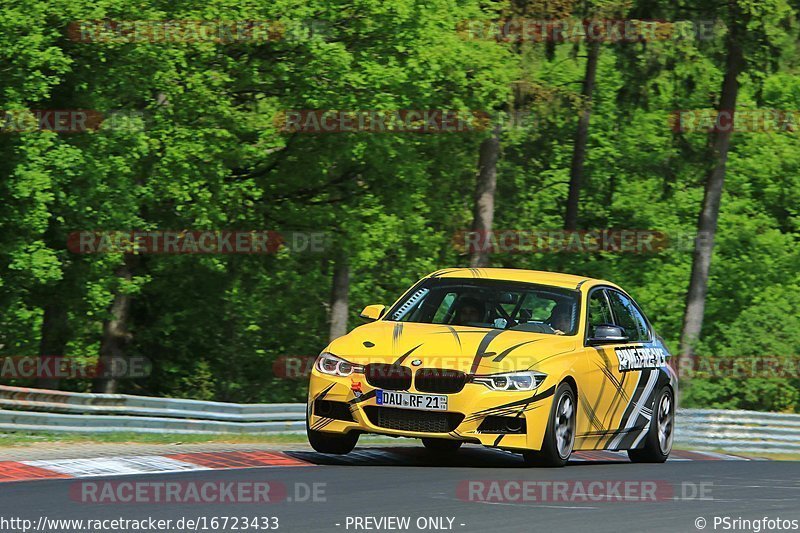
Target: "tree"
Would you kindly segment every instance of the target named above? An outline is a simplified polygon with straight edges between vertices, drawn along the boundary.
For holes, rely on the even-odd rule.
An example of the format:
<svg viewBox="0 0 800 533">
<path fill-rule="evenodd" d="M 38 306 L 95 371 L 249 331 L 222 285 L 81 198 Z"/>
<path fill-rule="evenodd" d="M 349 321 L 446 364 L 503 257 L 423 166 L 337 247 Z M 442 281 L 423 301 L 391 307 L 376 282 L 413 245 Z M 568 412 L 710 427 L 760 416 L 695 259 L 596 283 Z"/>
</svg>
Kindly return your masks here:
<svg viewBox="0 0 800 533">
<path fill-rule="evenodd" d="M 489 257 L 491 250 L 490 241 L 493 223 L 495 204 L 495 194 L 497 179 L 497 163 L 500 156 L 500 125 L 496 125 L 490 137 L 487 138 L 480 144 L 473 209 L 472 234 L 478 236 L 477 243 L 470 251 L 470 259 L 469 263 L 471 267 L 485 267 L 489 265 Z"/>
<path fill-rule="evenodd" d="M 681 336 L 681 356 L 693 362 L 696 345 L 700 337 L 703 326 L 711 265 L 731 141 L 731 134 L 736 125 L 735 118 L 740 87 L 740 77 L 754 61 L 778 66 L 782 46 L 788 48 L 786 23 L 791 12 L 787 2 L 777 0 L 768 4 L 757 5 L 744 1 L 733 1 L 728 3 L 726 21 L 728 30 L 725 41 L 725 66 L 718 106 L 718 116 L 725 116 L 727 120 L 717 119 L 718 128 L 713 135 L 709 156 L 712 163 L 706 175 L 703 201 L 696 228 L 697 232 Z M 765 71 L 754 75 L 756 81 L 764 77 Z"/>
<path fill-rule="evenodd" d="M 591 113 L 592 95 L 594 90 L 597 67 L 600 49 L 600 42 L 592 39 L 587 45 L 587 56 L 584 76 L 581 90 L 582 104 L 575 136 L 574 147 L 570 169 L 569 188 L 564 219 L 564 230 L 576 230 L 578 225 L 578 212 L 580 195 L 583 179 Z"/>
<path fill-rule="evenodd" d="M 331 341 L 346 334 L 348 330 L 348 316 L 349 310 L 348 303 L 349 287 L 350 283 L 349 276 L 349 266 L 347 258 L 344 252 L 340 252 L 335 259 L 333 267 L 332 285 L 330 309 L 330 332 L 329 337 Z"/>
<path fill-rule="evenodd" d="M 703 203 L 697 225 L 697 233 L 681 337 L 680 356 L 692 361 L 694 353 L 694 347 L 700 336 L 708 287 L 708 280 L 721 201 L 731 136 L 731 129 L 724 128 L 714 133 L 711 156 L 714 163 L 706 178 Z M 719 113 L 734 117 L 739 87 L 738 78 L 745 66 L 741 39 L 746 22 L 733 15 L 726 43 L 727 53 L 725 72 L 718 108 Z"/>
</svg>

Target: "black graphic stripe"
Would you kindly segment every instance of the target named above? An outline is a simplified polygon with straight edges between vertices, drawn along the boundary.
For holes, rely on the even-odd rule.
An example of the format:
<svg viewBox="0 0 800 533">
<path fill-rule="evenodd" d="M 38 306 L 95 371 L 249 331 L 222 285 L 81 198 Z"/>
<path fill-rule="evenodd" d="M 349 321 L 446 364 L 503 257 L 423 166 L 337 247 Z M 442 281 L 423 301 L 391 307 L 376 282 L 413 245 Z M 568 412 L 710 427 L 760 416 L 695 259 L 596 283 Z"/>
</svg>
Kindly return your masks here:
<svg viewBox="0 0 800 533">
<path fill-rule="evenodd" d="M 621 405 L 627 405 L 623 403 L 629 401 L 629 397 L 625 389 L 625 384 L 629 373 L 624 373 L 620 382 L 620 387 L 622 391 L 622 394 L 617 395 L 612 401 L 609 406 L 608 412 L 606 414 L 605 418 L 608 422 L 609 427 L 612 423 Z"/>
<path fill-rule="evenodd" d="M 331 384 L 324 389 L 318 394 L 314 398 L 309 406 L 309 410 L 313 415 L 313 402 L 324 398 L 336 384 Z M 320 417 L 320 420 L 317 421 L 311 429 L 317 429 L 317 427 L 327 419 L 324 417 Z M 334 419 L 329 419 L 328 423 L 333 420 Z M 326 422 L 323 426 L 328 424 Z M 318 414 L 313 416 L 319 416 Z"/>
<path fill-rule="evenodd" d="M 513 351 L 518 348 L 522 346 L 540 341 L 541 339 L 536 339 L 534 340 L 526 341 L 515 345 L 503 351 L 494 358 L 492 362 L 500 362 Z"/>
<path fill-rule="evenodd" d="M 323 399 L 327 394 L 335 385 L 336 384 L 331 384 L 320 392 L 314 399 L 315 400 Z"/>
<path fill-rule="evenodd" d="M 500 409 L 519 406 L 537 402 L 554 395 L 556 386 L 551 386 L 550 388 L 540 393 L 535 394 L 530 397 L 494 407 L 476 412 L 475 414 L 488 413 Z"/>
<path fill-rule="evenodd" d="M 617 433 L 617 430 L 600 430 L 596 431 L 591 431 L 583 433 L 578 436 L 582 438 L 591 437 L 599 437 L 606 436 L 610 434 L 614 434 Z"/>
<path fill-rule="evenodd" d="M 644 432 L 648 430 L 652 422 L 655 397 L 659 389 L 657 380 L 655 385 L 649 395 L 640 399 L 641 407 L 634 424 L 632 425 L 631 432 L 623 438 L 620 444 L 620 449 L 627 449 L 632 448 L 635 442 L 641 437 Z"/>
<path fill-rule="evenodd" d="M 476 372 L 482 358 L 494 356 L 495 352 L 487 353 L 486 350 L 494 338 L 501 334 L 504 330 L 498 330 L 493 330 L 485 334 L 485 335 L 481 340 L 476 352 L 471 368 L 470 373 L 473 374 Z"/>
<path fill-rule="evenodd" d="M 601 365 L 598 365 L 601 370 L 606 377 L 612 384 L 615 388 L 617 392 L 624 400 L 628 401 L 628 396 L 621 383 L 611 371 L 610 369 Z M 625 376 L 623 373 L 623 380 Z"/>
<path fill-rule="evenodd" d="M 393 348 L 397 350 L 401 335 L 402 335 L 404 324 L 401 322 L 399 322 L 394 325 L 392 336 Z"/>
<path fill-rule="evenodd" d="M 605 351 L 601 349 L 596 349 L 603 360 L 604 365 L 597 365 L 606 378 L 602 383 L 600 392 L 597 402 L 594 406 L 595 411 L 598 408 L 603 398 L 606 381 L 607 379 L 615 389 L 616 393 L 609 406 L 601 422 L 604 427 L 610 427 L 613 421 L 613 416 L 609 418 L 612 408 L 615 414 L 616 408 L 623 400 L 627 402 L 629 400 L 628 395 L 624 388 L 624 380 L 627 375 L 623 374 L 622 382 L 619 381 L 612 371 L 612 364 Z"/>
<path fill-rule="evenodd" d="M 619 446 L 619 449 L 628 449 L 632 448 L 634 443 L 645 429 L 644 430 L 643 424 L 648 429 L 647 423 L 651 420 L 642 413 L 640 413 L 639 420 L 643 421 L 634 425 L 622 440 Z"/>
<path fill-rule="evenodd" d="M 459 336 L 459 332 L 452 326 L 448 325 L 447 327 L 449 331 L 454 337 L 457 343 L 458 343 L 459 349 L 460 351 L 462 348 L 462 344 Z"/>
<path fill-rule="evenodd" d="M 609 448 L 618 435 L 627 433 L 633 430 L 636 426 L 627 427 L 629 419 L 637 408 L 638 403 L 642 400 L 642 396 L 649 380 L 652 369 L 645 369 L 640 372 L 639 380 L 632 396 L 624 412 L 615 434 L 609 437 L 603 448 Z M 617 449 L 619 446 L 615 446 Z"/>
<path fill-rule="evenodd" d="M 408 351 L 397 359 L 394 363 L 394 365 L 401 365 L 409 355 L 410 355 L 416 350 L 422 346 L 422 344 L 419 344 Z"/>
<path fill-rule="evenodd" d="M 579 400 L 582 406 L 587 414 L 591 425 L 598 431 L 602 431 L 604 426 L 598 418 L 593 407 L 589 403 L 584 394 L 579 394 Z"/>
<path fill-rule="evenodd" d="M 608 377 L 614 382 L 619 384 L 618 394 L 614 398 L 610 404 L 606 417 L 609 427 L 613 422 L 613 420 L 619 407 L 623 401 L 628 402 L 630 399 L 625 389 L 625 383 L 630 372 L 623 372 L 621 380 L 617 379 L 613 372 L 613 367 L 605 351 L 606 350 L 598 350 L 598 351 L 606 363 L 606 367 L 608 371 Z"/>
<path fill-rule="evenodd" d="M 430 277 L 433 278 L 438 278 L 446 274 L 459 271 L 463 269 L 460 268 L 452 268 L 448 269 L 444 269 L 431 275 Z"/>
<path fill-rule="evenodd" d="M 583 407 L 587 412 L 587 417 L 589 412 L 591 412 L 593 417 L 598 419 L 598 421 L 600 424 L 599 428 L 605 428 L 604 422 L 600 420 L 596 413 L 605 395 L 606 381 L 602 380 L 599 392 L 595 401 L 594 404 L 590 405 L 588 403 L 588 398 L 585 399 L 586 403 L 589 408 Z M 603 352 L 600 352 L 606 366 L 610 363 Z M 602 371 L 605 367 L 599 365 Z"/>
<path fill-rule="evenodd" d="M 612 433 L 604 444 L 603 449 L 607 448 L 617 435 L 624 432 L 624 429 L 628 419 L 633 411 L 635 402 L 636 402 L 643 391 L 646 381 L 643 375 L 645 373 L 640 373 L 639 379 L 631 397 L 628 401 L 620 421 L 614 429 L 614 432 Z M 615 408 L 612 414 L 612 418 L 616 414 L 617 408 Z"/>
<path fill-rule="evenodd" d="M 331 418 L 321 418 L 311 429 L 315 431 L 319 431 L 320 430 L 335 420 Z"/>
<path fill-rule="evenodd" d="M 524 405 L 519 411 L 516 407 L 500 408 L 494 408 L 470 415 L 464 419 L 465 422 L 469 422 L 485 418 L 488 416 L 510 416 L 519 417 L 522 413 L 531 411 L 539 408 L 542 404 L 535 404 L 531 405 Z"/>
<path fill-rule="evenodd" d="M 644 392 L 647 383 L 650 377 L 651 369 L 641 371 L 639 380 L 631 400 L 628 405 L 624 413 L 620 424 L 620 428 L 624 428 L 626 425 L 635 408 L 637 403 L 641 401 L 641 397 Z"/>
</svg>

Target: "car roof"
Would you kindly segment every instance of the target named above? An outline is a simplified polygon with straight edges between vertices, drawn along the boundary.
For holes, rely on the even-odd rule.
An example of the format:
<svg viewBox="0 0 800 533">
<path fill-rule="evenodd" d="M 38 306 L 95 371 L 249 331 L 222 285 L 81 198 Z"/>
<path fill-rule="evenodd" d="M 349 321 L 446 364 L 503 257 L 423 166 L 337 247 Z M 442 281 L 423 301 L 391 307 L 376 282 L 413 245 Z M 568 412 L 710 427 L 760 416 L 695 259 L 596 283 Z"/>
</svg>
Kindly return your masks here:
<svg viewBox="0 0 800 533">
<path fill-rule="evenodd" d="M 475 278 L 532 283 L 572 289 L 577 289 L 585 286 L 587 288 L 600 284 L 618 287 L 614 284 L 603 280 L 569 274 L 544 271 L 498 268 L 450 268 L 437 271 L 426 277 L 433 278 Z"/>
</svg>

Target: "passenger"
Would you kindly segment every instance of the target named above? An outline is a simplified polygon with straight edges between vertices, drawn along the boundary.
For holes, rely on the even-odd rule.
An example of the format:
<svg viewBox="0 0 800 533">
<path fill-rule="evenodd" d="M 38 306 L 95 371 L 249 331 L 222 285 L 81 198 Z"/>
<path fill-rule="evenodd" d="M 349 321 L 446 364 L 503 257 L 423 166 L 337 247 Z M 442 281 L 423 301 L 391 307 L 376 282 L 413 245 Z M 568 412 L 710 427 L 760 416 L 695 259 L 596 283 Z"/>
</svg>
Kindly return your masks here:
<svg viewBox="0 0 800 533">
<path fill-rule="evenodd" d="M 459 304 L 452 323 L 456 325 L 468 325 L 472 323 L 482 323 L 485 313 L 484 305 L 477 299 L 470 297 L 464 297 L 459 300 Z"/>
<path fill-rule="evenodd" d="M 572 306 L 564 303 L 557 303 L 551 311 L 551 315 L 546 322 L 554 329 L 556 334 L 563 335 L 572 330 Z"/>
</svg>

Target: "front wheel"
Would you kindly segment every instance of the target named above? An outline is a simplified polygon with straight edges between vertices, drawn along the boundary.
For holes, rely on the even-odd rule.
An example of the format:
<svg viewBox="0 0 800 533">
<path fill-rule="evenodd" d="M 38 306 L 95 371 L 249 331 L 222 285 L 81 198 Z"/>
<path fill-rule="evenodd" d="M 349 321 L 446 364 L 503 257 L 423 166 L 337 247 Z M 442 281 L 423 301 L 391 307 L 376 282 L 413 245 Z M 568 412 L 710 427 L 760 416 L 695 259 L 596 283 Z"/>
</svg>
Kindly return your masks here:
<svg viewBox="0 0 800 533">
<path fill-rule="evenodd" d="M 574 445 L 576 426 L 576 404 L 575 393 L 569 383 L 561 383 L 556 390 L 550 415 L 541 451 L 524 452 L 523 457 L 526 464 L 532 466 L 561 467 L 566 465 Z"/>
<path fill-rule="evenodd" d="M 309 428 L 308 419 L 306 422 L 307 438 L 312 448 L 319 453 L 337 454 L 342 455 L 351 452 L 355 447 L 359 438 L 359 434 L 354 431 L 348 433 L 342 434 L 327 433 L 313 430 Z"/>
<path fill-rule="evenodd" d="M 441 452 L 454 451 L 459 449 L 463 443 L 462 441 L 445 439 L 431 438 L 422 438 L 422 442 L 426 449 L 436 452 Z"/>
<path fill-rule="evenodd" d="M 649 428 L 644 440 L 644 446 L 639 449 L 628 450 L 628 456 L 632 462 L 641 463 L 661 463 L 665 462 L 671 451 L 673 439 L 675 417 L 674 413 L 675 405 L 673 392 L 667 385 L 659 390 L 654 403 L 656 409 L 652 416 Z"/>
</svg>

